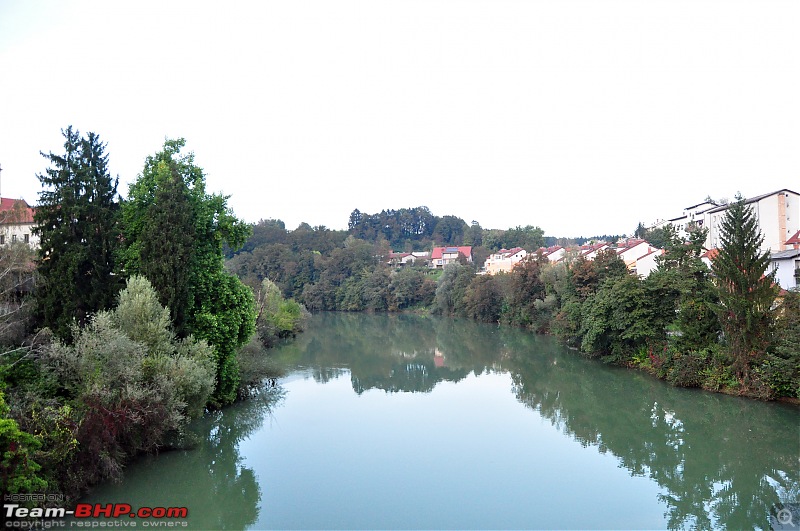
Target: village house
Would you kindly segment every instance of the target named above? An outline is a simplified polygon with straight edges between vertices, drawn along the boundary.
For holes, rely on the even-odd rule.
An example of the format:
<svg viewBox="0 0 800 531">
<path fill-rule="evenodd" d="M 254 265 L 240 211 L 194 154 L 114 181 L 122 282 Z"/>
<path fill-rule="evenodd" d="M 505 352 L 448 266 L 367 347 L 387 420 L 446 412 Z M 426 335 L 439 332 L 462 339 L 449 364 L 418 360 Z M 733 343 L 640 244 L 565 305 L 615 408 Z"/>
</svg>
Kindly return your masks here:
<svg viewBox="0 0 800 531">
<path fill-rule="evenodd" d="M 397 267 L 401 267 L 413 264 L 416 258 L 415 258 L 412 253 L 399 252 L 401 253 L 394 252 L 390 252 L 388 258 L 388 263 L 393 266 Z"/>
<path fill-rule="evenodd" d="M 34 210 L 26 201 L 22 199 L 0 198 L 0 245 L 6 245 L 17 242 L 25 243 L 33 247 L 38 247 L 39 241 L 38 235 L 33 233 L 34 223 Z"/>
<path fill-rule="evenodd" d="M 632 269 L 635 265 L 638 258 L 642 257 L 648 254 L 654 249 L 649 243 L 644 240 L 638 239 L 630 239 L 618 244 L 616 250 L 617 254 L 625 263 L 628 269 Z"/>
<path fill-rule="evenodd" d="M 451 263 L 454 263 L 458 261 L 459 255 L 463 255 L 469 264 L 473 262 L 472 250 L 471 246 L 453 246 L 449 247 L 434 247 L 431 253 L 431 255 L 429 267 L 440 269 Z"/>
<path fill-rule="evenodd" d="M 657 267 L 657 263 L 656 259 L 664 253 L 664 250 L 655 248 L 650 248 L 652 250 L 645 255 L 638 258 L 635 261 L 629 268 L 633 273 L 643 278 L 647 278 Z"/>
<path fill-rule="evenodd" d="M 590 260 L 594 260 L 599 252 L 608 249 L 609 245 L 605 243 L 598 243 L 596 244 L 585 245 L 580 247 L 581 254 L 585 259 Z"/>
<path fill-rule="evenodd" d="M 779 284 L 781 288 L 788 290 L 793 289 L 798 287 L 798 282 L 800 279 L 800 249 L 789 249 L 772 253 L 770 257 L 771 261 L 771 270 L 775 272 L 775 282 Z"/>
<path fill-rule="evenodd" d="M 538 249 L 537 253 L 546 258 L 551 262 L 556 262 L 564 258 L 566 252 L 565 248 L 561 246 L 555 245 L 547 248 L 543 247 Z"/>
<path fill-rule="evenodd" d="M 486 260 L 484 265 L 484 269 L 487 274 L 493 275 L 502 272 L 508 273 L 512 271 L 513 267 L 528 255 L 527 251 L 519 246 L 512 249 L 503 249 L 489 256 Z"/>
<path fill-rule="evenodd" d="M 771 270 L 775 272 L 775 280 L 783 289 L 787 290 L 800 287 L 800 230 L 785 242 L 788 248 L 785 250 L 771 253 Z"/>
<path fill-rule="evenodd" d="M 424 264 L 429 260 L 431 252 L 414 251 L 416 252 L 395 252 L 390 252 L 386 261 L 390 265 L 396 267 L 402 267 L 411 266 L 415 264 Z"/>
</svg>

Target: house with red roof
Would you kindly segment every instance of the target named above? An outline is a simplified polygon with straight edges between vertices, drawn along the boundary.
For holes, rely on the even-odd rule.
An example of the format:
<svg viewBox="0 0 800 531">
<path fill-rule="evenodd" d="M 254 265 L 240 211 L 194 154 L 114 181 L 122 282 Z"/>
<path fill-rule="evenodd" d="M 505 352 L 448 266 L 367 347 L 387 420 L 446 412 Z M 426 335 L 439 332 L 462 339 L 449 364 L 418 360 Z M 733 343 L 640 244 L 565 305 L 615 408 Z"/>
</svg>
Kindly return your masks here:
<svg viewBox="0 0 800 531">
<path fill-rule="evenodd" d="M 34 210 L 26 201 L 22 199 L 0 198 L 0 245 L 6 245 L 17 242 L 25 243 L 34 247 L 38 247 L 39 241 L 38 236 L 33 233 L 34 224 Z"/>
<path fill-rule="evenodd" d="M 538 248 L 537 252 L 542 256 L 548 259 L 548 261 L 555 262 L 559 261 L 564 257 L 566 253 L 566 249 L 564 247 L 557 245 L 545 248 L 545 247 Z"/>
<path fill-rule="evenodd" d="M 434 247 L 431 254 L 430 263 L 430 267 L 433 268 L 440 269 L 451 263 L 457 262 L 460 255 L 463 255 L 469 264 L 473 262 L 472 250 L 472 246 L 449 246 L 447 247 Z"/>
<path fill-rule="evenodd" d="M 785 243 L 786 246 L 792 246 L 793 249 L 800 249 L 800 231 L 797 231 L 792 237 L 788 239 Z"/>
</svg>

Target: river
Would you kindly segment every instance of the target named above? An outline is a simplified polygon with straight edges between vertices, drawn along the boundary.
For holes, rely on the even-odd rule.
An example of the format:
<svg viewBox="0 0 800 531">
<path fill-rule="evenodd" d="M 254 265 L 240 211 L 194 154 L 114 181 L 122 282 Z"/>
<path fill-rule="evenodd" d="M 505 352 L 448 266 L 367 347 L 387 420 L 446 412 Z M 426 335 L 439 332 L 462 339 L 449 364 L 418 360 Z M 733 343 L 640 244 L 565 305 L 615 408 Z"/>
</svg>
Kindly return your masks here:
<svg viewBox="0 0 800 531">
<path fill-rule="evenodd" d="M 272 352 L 289 369 L 277 387 L 250 400 L 206 416 L 193 426 L 201 441 L 196 448 L 143 458 L 126 468 L 124 482 L 99 486 L 83 501 L 89 503 L 127 503 L 134 507 L 188 507 L 189 518 L 176 523 L 198 529 L 562 529 L 767 528 L 778 523 L 797 525 L 800 496 L 800 408 L 677 388 L 640 373 L 587 360 L 550 338 L 515 329 L 459 320 L 404 315 L 314 314 L 304 335 Z"/>
</svg>

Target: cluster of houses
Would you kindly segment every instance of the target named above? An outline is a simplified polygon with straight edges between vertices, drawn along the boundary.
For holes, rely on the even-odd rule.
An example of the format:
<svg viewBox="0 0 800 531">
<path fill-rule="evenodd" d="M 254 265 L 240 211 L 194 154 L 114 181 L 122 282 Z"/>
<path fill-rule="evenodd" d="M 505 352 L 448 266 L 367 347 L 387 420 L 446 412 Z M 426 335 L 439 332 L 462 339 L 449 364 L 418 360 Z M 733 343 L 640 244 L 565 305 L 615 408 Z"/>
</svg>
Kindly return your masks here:
<svg viewBox="0 0 800 531">
<path fill-rule="evenodd" d="M 800 194 L 787 189 L 745 199 L 745 202 L 753 211 L 764 239 L 761 250 L 771 254 L 771 268 L 775 273 L 777 283 L 784 289 L 797 288 L 800 277 Z M 631 238 L 612 245 L 603 242 L 571 248 L 557 246 L 542 248 L 535 251 L 553 263 L 582 257 L 593 260 L 599 252 L 610 250 L 616 253 L 633 273 L 646 278 L 656 267 L 656 260 L 664 251 L 652 246 L 642 239 Z M 681 237 L 686 238 L 693 227 L 707 228 L 708 232 L 703 259 L 709 266 L 720 243 L 721 227 L 728 205 L 707 200 L 701 203 L 684 208 L 680 216 L 655 221 L 649 228 L 659 228 L 671 223 Z M 22 199 L 0 198 L 0 245 L 22 242 L 38 248 L 38 237 L 34 233 L 34 208 Z M 431 268 L 440 269 L 451 263 L 461 260 L 473 263 L 472 246 L 433 247 L 432 252 L 390 253 L 389 262 L 401 267 L 421 261 Z M 489 256 L 480 271 L 485 274 L 508 272 L 529 254 L 525 249 L 518 247 L 511 249 L 503 249 Z"/>
<path fill-rule="evenodd" d="M 776 282 L 785 290 L 797 288 L 800 280 L 800 194 L 787 188 L 773 192 L 745 199 L 745 203 L 753 211 L 764 239 L 761 251 L 770 253 L 772 270 L 776 276 Z M 582 257 L 592 261 L 600 251 L 613 251 L 624 261 L 629 270 L 642 277 L 647 277 L 656 267 L 656 258 L 665 252 L 640 239 L 630 238 L 612 245 L 604 242 L 568 248 L 557 246 L 537 249 L 535 252 L 555 263 Z M 686 239 L 694 227 L 708 229 L 703 261 L 710 267 L 720 244 L 721 226 L 729 205 L 707 200 L 701 203 L 684 208 L 681 214 L 672 218 L 659 220 L 650 225 L 650 229 L 661 228 L 670 223 L 675 228 L 679 237 Z M 472 248 L 467 246 L 457 247 L 435 247 L 431 253 L 392 253 L 389 261 L 402 266 L 422 259 L 432 268 L 441 268 L 463 256 L 468 262 L 472 262 Z M 487 258 L 481 270 L 482 274 L 508 273 L 530 253 L 526 249 L 517 247 L 510 249 L 502 249 Z"/>
<path fill-rule="evenodd" d="M 539 248 L 535 253 L 555 263 L 577 259 L 581 257 L 591 261 L 602 251 L 614 252 L 619 258 L 623 260 L 630 271 L 643 277 L 648 276 L 656 267 L 656 258 L 665 251 L 654 247 L 643 239 L 630 238 L 625 240 L 621 240 L 614 245 L 603 242 L 568 248 L 557 246 Z M 502 249 L 487 258 L 482 271 L 488 274 L 496 274 L 502 272 L 509 272 L 521 261 L 527 257 L 529 253 L 524 249 L 518 247 L 511 249 Z"/>
<path fill-rule="evenodd" d="M 570 248 L 555 246 L 536 250 L 534 254 L 538 254 L 552 262 L 562 262 L 583 256 L 586 260 L 593 260 L 601 251 L 610 250 L 617 253 L 631 271 L 643 276 L 649 275 L 656 267 L 655 258 L 664 252 L 650 245 L 644 240 L 631 238 L 620 242 L 612 246 L 606 243 L 599 243 Z M 431 252 L 389 253 L 389 263 L 396 266 L 404 266 L 423 262 L 431 269 L 441 269 L 449 264 L 462 260 L 473 264 L 472 246 L 452 246 L 450 247 L 434 247 Z M 480 273 L 493 275 L 501 272 L 510 273 L 514 267 L 529 255 L 528 251 L 520 247 L 509 249 L 503 249 L 489 256 L 484 263 Z"/>
</svg>

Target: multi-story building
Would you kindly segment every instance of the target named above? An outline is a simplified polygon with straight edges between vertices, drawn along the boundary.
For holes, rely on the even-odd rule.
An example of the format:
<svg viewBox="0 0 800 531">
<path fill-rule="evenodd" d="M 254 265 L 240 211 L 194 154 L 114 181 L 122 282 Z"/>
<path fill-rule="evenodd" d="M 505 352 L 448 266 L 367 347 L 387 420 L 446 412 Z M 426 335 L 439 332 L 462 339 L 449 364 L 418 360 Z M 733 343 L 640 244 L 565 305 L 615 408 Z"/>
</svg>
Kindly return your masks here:
<svg viewBox="0 0 800 531">
<path fill-rule="evenodd" d="M 20 242 L 25 243 L 33 247 L 38 247 L 39 239 L 37 235 L 33 233 L 34 221 L 34 209 L 22 199 L 0 198 L 0 245 L 7 245 L 16 242 Z"/>
</svg>

